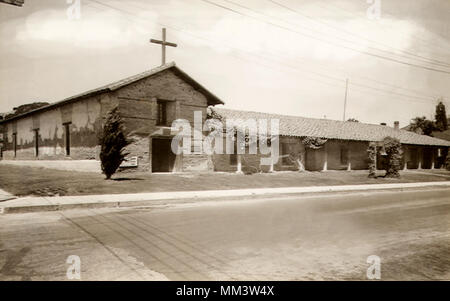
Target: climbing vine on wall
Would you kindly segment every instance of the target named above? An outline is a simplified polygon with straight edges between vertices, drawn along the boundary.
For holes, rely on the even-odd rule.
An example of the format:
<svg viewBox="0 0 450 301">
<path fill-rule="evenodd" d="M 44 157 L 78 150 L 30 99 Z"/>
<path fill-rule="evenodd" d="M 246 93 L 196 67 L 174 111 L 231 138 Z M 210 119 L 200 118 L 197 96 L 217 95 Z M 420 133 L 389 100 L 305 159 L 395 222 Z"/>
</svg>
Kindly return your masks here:
<svg viewBox="0 0 450 301">
<path fill-rule="evenodd" d="M 208 107 L 207 113 L 207 117 L 205 118 L 210 119 L 216 119 L 220 121 L 223 121 L 223 117 L 215 111 L 213 109 L 209 108 Z"/>
<path fill-rule="evenodd" d="M 368 169 L 369 167 L 369 173 L 368 177 L 371 178 L 375 178 L 376 176 L 376 159 L 377 153 L 376 146 L 377 146 L 375 142 L 370 142 L 367 150 L 369 159 Z"/>
<path fill-rule="evenodd" d="M 315 137 L 305 137 L 302 141 L 303 145 L 308 148 L 315 149 L 319 149 L 323 147 L 323 146 L 327 141 L 327 139 Z"/>
<path fill-rule="evenodd" d="M 445 166 L 447 170 L 450 170 L 450 152 L 448 152 L 445 163 Z"/>
<path fill-rule="evenodd" d="M 400 140 L 390 137 L 386 137 L 383 141 L 383 145 L 387 156 L 386 173 L 386 177 L 393 177 L 397 178 L 400 177 L 399 171 L 401 166 L 402 153 Z"/>
</svg>

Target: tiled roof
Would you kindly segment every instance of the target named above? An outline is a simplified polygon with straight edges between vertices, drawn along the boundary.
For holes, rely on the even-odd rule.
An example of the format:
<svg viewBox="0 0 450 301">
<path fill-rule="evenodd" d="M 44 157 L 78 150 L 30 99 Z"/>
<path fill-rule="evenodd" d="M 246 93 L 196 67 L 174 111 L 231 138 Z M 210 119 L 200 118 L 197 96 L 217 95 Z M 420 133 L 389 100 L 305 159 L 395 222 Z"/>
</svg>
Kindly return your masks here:
<svg viewBox="0 0 450 301">
<path fill-rule="evenodd" d="M 401 143 L 406 144 L 444 146 L 450 146 L 450 142 L 440 139 L 418 134 L 401 129 L 397 129 L 387 126 L 354 122 L 346 122 L 333 120 L 308 118 L 295 116 L 282 115 L 257 112 L 243 111 L 226 109 L 214 107 L 210 109 L 225 119 L 265 119 L 269 120 L 275 118 L 280 120 L 279 127 L 279 131 L 280 135 L 288 136 L 307 137 L 307 136 L 333 139 L 367 141 L 380 141 L 388 136 L 399 139 Z"/>
<path fill-rule="evenodd" d="M 97 95 L 106 92 L 114 91 L 133 83 L 166 70 L 171 69 L 178 75 L 200 92 L 205 95 L 208 101 L 208 105 L 223 104 L 225 103 L 205 88 L 186 73 L 176 66 L 175 62 L 171 62 L 159 67 L 150 70 L 112 83 L 98 88 L 81 93 L 65 99 L 26 113 L 18 115 L 1 122 L 6 122 L 10 120 L 19 118 L 31 114 L 35 112 L 49 109 L 87 97 Z"/>
</svg>

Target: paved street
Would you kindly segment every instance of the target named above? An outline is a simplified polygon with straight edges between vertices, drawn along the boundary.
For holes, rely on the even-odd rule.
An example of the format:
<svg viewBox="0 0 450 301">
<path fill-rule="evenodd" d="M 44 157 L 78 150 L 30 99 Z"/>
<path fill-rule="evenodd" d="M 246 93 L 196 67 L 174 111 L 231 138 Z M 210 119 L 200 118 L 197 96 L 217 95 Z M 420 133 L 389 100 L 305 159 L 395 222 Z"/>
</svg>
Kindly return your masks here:
<svg viewBox="0 0 450 301">
<path fill-rule="evenodd" d="M 315 196 L 295 196 L 264 199 L 254 199 L 173 205 L 163 208 L 90 209 L 20 214 L 0 215 L 0 280 L 66 280 L 67 256 L 74 255 L 81 257 L 81 280 L 299 280 L 366 279 L 367 257 L 374 254 L 381 258 L 381 280 L 450 279 L 450 189 L 436 188 L 398 192 L 391 191 L 326 194 Z"/>
</svg>

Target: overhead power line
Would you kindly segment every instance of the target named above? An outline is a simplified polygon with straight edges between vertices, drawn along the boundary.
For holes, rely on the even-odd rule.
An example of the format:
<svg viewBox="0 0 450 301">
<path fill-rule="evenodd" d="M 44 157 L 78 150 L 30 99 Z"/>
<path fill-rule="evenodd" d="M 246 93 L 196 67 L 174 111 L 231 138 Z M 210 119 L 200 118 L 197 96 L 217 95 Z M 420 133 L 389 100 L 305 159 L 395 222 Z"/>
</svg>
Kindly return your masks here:
<svg viewBox="0 0 450 301">
<path fill-rule="evenodd" d="M 413 63 L 406 62 L 395 58 L 392 58 L 382 55 L 371 53 L 367 51 L 358 49 L 344 45 L 340 45 L 317 37 L 312 35 L 303 33 L 295 30 L 291 28 L 283 26 L 273 22 L 265 20 L 249 15 L 237 10 L 228 7 L 214 2 L 209 0 L 199 0 L 206 3 L 245 17 L 251 18 L 278 28 L 292 32 L 296 34 L 300 35 L 316 40 L 320 41 L 324 43 L 343 48 L 366 55 L 371 56 L 376 58 L 393 62 L 413 67 L 420 68 L 431 71 L 443 73 L 450 74 L 450 71 L 443 70 L 417 64 Z"/>
<path fill-rule="evenodd" d="M 335 83 L 331 83 L 314 79 L 313 80 L 321 83 L 341 88 L 344 86 L 345 80 L 310 70 L 300 70 L 288 64 L 282 62 L 280 57 L 281 62 L 268 57 L 253 53 L 249 51 L 234 47 L 227 43 L 223 43 L 193 34 L 188 31 L 154 21 L 151 21 L 136 14 L 128 11 L 102 2 L 97 0 L 88 0 L 90 1 L 109 8 L 131 16 L 136 18 L 127 18 L 133 22 L 137 21 L 136 17 L 144 22 L 156 24 L 163 26 L 182 33 L 187 34 L 196 38 L 224 46 L 236 51 L 245 53 L 251 57 L 258 57 L 266 61 L 271 61 L 281 65 L 293 71 L 310 74 L 310 73 L 333 81 Z M 428 103 L 432 99 L 427 99 L 416 96 L 409 95 L 387 91 L 373 87 L 355 83 L 352 84 L 356 90 L 363 91 L 360 89 L 369 89 L 391 95 L 396 95 L 409 98 L 408 100 L 396 98 L 402 101 L 408 101 L 422 103 Z M 259 62 L 253 62 L 266 67 L 274 69 L 264 64 L 260 64 Z M 427 101 L 415 101 L 410 98 L 420 99 Z M 309 79 L 313 79 L 310 76 Z"/>
<path fill-rule="evenodd" d="M 301 16 L 315 23 L 321 24 L 337 32 L 343 32 L 346 34 L 356 37 L 356 38 L 365 40 L 371 43 L 377 44 L 390 49 L 401 52 L 416 59 L 427 63 L 436 65 L 444 67 L 450 67 L 450 63 L 422 56 L 406 50 L 402 50 L 381 42 L 370 39 L 364 36 L 347 30 L 342 28 L 337 27 L 321 20 L 312 17 L 288 6 L 279 2 L 272 0 L 267 0 L 269 2 Z M 377 51 L 387 52 L 394 55 L 398 55 L 398 53 L 392 51 L 388 51 L 381 49 L 373 47 L 368 47 Z M 234 1 L 225 0 L 223 1 L 234 3 L 237 5 Z"/>
<path fill-rule="evenodd" d="M 352 15 L 359 19 L 363 20 L 367 22 L 371 22 L 365 16 L 361 16 L 365 14 L 363 13 L 357 13 L 336 5 L 332 3 L 328 1 L 327 0 L 326 5 L 318 3 L 314 4 L 317 5 L 327 10 L 331 10 L 332 9 L 335 11 L 344 12 L 350 15 Z M 443 49 L 447 51 L 449 49 L 438 44 L 434 44 L 432 43 L 428 40 L 424 39 L 421 37 L 416 35 L 412 35 L 412 38 L 417 42 L 421 43 L 422 45 L 426 45 L 426 47 L 424 47 L 430 51 L 428 52 L 432 52 L 434 51 L 428 49 L 429 46 Z M 386 9 L 384 7 L 383 9 L 383 15 L 391 17 L 393 19 L 397 19 L 397 17 L 391 14 L 386 13 Z M 377 23 L 376 22 L 377 26 L 382 25 L 384 24 L 382 23 Z M 409 23 L 411 23 L 411 21 L 407 20 L 403 20 Z M 367 23 L 365 24 L 369 24 L 371 23 Z M 321 0 L 324 1 L 326 0 Z"/>
</svg>

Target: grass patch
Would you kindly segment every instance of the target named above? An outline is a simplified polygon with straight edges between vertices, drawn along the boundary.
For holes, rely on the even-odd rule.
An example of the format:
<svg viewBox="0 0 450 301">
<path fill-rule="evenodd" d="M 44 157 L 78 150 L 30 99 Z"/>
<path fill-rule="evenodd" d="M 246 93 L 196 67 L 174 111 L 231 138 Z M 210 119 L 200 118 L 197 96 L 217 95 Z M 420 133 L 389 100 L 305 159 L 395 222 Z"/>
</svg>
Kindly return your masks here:
<svg viewBox="0 0 450 301">
<path fill-rule="evenodd" d="M 66 171 L 47 169 L 36 167 L 27 167 L 7 165 L 0 165 L 0 188 L 12 194 L 19 196 L 37 195 L 41 196 L 72 195 L 116 194 L 129 193 L 179 191 L 238 189 L 304 186 L 318 186 L 364 184 L 421 182 L 450 180 L 450 172 L 441 170 L 432 171 L 426 170 L 419 172 L 411 171 L 401 172 L 401 178 L 383 178 L 384 172 L 379 172 L 379 177 L 374 179 L 368 178 L 368 171 L 361 171 L 297 172 L 287 172 L 266 174 L 241 175 L 230 173 L 183 174 L 118 173 L 109 181 L 104 179 L 104 175 L 95 173 Z"/>
</svg>

